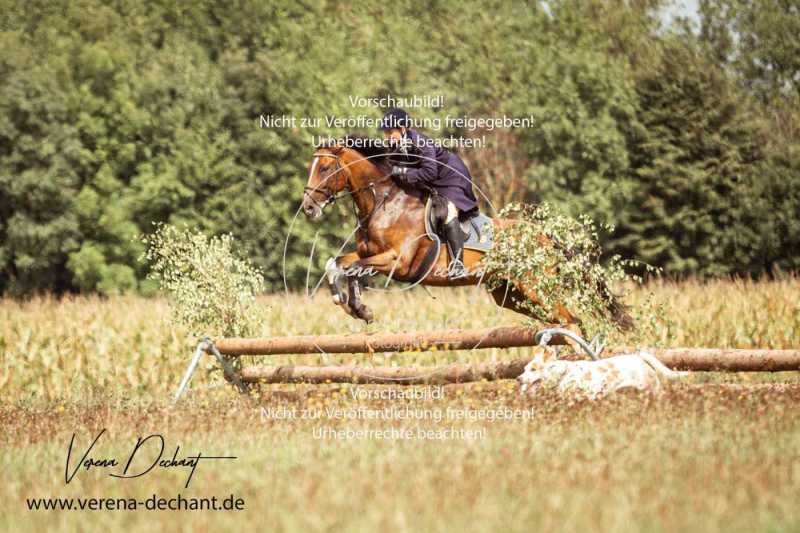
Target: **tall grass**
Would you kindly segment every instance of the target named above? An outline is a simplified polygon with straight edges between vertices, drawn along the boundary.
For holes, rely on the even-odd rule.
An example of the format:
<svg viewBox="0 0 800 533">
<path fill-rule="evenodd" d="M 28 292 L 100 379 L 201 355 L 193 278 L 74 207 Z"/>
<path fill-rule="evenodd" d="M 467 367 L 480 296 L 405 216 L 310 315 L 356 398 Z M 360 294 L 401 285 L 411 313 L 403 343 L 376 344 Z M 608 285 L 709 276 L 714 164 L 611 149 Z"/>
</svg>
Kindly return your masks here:
<svg viewBox="0 0 800 533">
<path fill-rule="evenodd" d="M 121 393 L 127 397 L 145 398 L 163 395 L 177 384 L 196 339 L 186 328 L 171 324 L 169 306 L 163 298 L 147 299 L 129 296 L 103 298 L 86 296 L 58 298 L 44 296 L 24 301 L 0 299 L 0 396 L 5 399 L 85 398 L 87 394 L 102 395 Z M 651 328 L 639 328 L 646 333 L 617 334 L 610 343 L 672 346 L 800 348 L 800 280 L 795 276 L 775 281 L 658 281 L 632 291 L 628 301 L 639 302 L 651 297 L 655 306 L 664 309 Z M 435 329 L 482 327 L 522 323 L 521 316 L 495 306 L 490 296 L 480 289 L 444 289 L 387 293 L 367 292 L 364 301 L 375 310 L 377 321 L 369 327 L 349 317 L 330 301 L 327 291 L 310 298 L 301 294 L 259 296 L 252 310 L 256 336 L 337 333 L 365 331 L 414 331 Z M 276 362 L 304 361 L 311 365 L 327 361 L 369 364 L 433 364 L 454 361 L 474 361 L 518 356 L 524 349 L 451 352 L 326 356 L 314 355 L 271 358 Z M 217 382 L 208 360 L 205 372 L 195 377 L 198 385 Z"/>
<path fill-rule="evenodd" d="M 401 409 L 404 404 L 385 400 L 354 400 L 349 385 L 274 385 L 249 398 L 237 395 L 229 386 L 191 394 L 175 409 L 167 401 L 184 368 L 196 338 L 188 330 L 171 326 L 169 306 L 163 299 L 72 297 L 41 297 L 26 301 L 0 300 L 0 466 L 5 478 L 0 490 L 0 531 L 74 531 L 88 528 L 133 531 L 257 530 L 276 531 L 716 531 L 797 530 L 800 524 L 797 502 L 800 497 L 800 384 L 796 373 L 780 374 L 763 384 L 760 377 L 730 377 L 736 384 L 680 382 L 658 399 L 636 394 L 615 396 L 596 404 L 567 402 L 545 395 L 533 398 L 519 396 L 513 381 L 446 386 L 443 400 L 407 402 L 412 409 L 533 409 L 533 420 L 492 422 L 409 420 L 261 420 L 261 407 Z M 665 310 L 643 339 L 652 345 L 796 348 L 800 345 L 800 287 L 796 277 L 776 281 L 656 282 L 633 292 L 631 299 L 651 298 Z M 516 314 L 495 307 L 488 295 L 470 289 L 439 291 L 365 295 L 380 320 L 368 328 L 344 315 L 324 294 L 309 300 L 301 294 L 262 296 L 256 302 L 257 335 L 477 327 L 522 322 Z M 138 437 L 158 433 L 166 438 L 168 455 L 179 444 L 182 452 L 238 456 L 235 462 L 200 466 L 187 490 L 184 471 L 158 471 L 136 480 L 117 480 L 98 468 L 79 473 L 68 486 L 63 481 L 66 449 L 74 432 L 82 448 L 102 429 L 108 429 L 96 457 L 126 457 Z M 222 498 L 232 493 L 246 501 L 245 512 L 29 512 L 25 498 L 54 497 L 171 498 L 178 494 Z M 473 440 L 320 440 L 312 435 L 321 425 L 339 429 L 437 430 L 447 426 L 484 431 L 484 438 Z M 424 363 L 506 357 L 525 350 L 507 350 L 331 356 L 332 360 L 380 364 Z M 214 372 L 200 372 L 195 386 L 222 381 Z M 323 357 L 311 355 L 273 360 L 321 362 Z M 611 342 L 631 344 L 635 337 L 619 337 Z"/>
</svg>

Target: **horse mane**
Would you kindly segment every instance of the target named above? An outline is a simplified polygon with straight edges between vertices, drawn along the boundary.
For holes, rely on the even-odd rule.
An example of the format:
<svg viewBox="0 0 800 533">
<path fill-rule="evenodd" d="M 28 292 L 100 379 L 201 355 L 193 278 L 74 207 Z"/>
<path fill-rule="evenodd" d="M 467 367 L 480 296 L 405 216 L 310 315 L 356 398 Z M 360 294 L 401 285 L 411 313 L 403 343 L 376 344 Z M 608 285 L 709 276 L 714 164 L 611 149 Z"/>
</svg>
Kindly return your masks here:
<svg viewBox="0 0 800 533">
<path fill-rule="evenodd" d="M 387 155 L 389 152 L 383 140 L 370 137 L 358 134 L 347 134 L 339 139 L 334 139 L 321 143 L 317 148 L 345 147 L 354 150 L 379 168 L 384 168 L 388 166 Z"/>
</svg>

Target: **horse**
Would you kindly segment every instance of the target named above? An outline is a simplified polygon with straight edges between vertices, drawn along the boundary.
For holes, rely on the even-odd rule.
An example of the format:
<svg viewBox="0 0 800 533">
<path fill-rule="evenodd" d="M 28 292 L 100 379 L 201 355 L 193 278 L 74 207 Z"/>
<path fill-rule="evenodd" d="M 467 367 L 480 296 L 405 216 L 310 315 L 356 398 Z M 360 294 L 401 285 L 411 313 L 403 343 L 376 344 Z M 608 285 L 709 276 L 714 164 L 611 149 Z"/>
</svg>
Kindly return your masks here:
<svg viewBox="0 0 800 533">
<path fill-rule="evenodd" d="M 325 274 L 335 302 L 349 315 L 369 323 L 374 319 L 373 312 L 362 302 L 359 277 L 367 273 L 379 273 L 398 281 L 435 286 L 461 286 L 482 284 L 484 273 L 479 264 L 484 252 L 464 248 L 463 262 L 469 273 L 465 278 L 450 280 L 447 269 L 449 260 L 446 246 L 427 237 L 424 218 L 425 204 L 428 194 L 424 191 L 399 186 L 391 177 L 390 153 L 380 142 L 367 138 L 352 136 L 318 146 L 309 165 L 309 176 L 300 207 L 309 219 L 315 220 L 321 217 L 324 209 L 338 198 L 349 196 L 354 203 L 357 219 L 355 251 L 327 260 Z M 490 291 L 498 306 L 535 318 L 529 308 L 518 303 L 526 299 L 537 305 L 540 301 L 534 291 L 524 284 L 506 280 Z M 580 318 L 559 303 L 550 312 L 549 322 L 562 325 L 580 334 Z M 615 321 L 626 330 L 633 321 L 606 288 L 610 310 Z M 494 234 L 517 222 L 513 219 L 492 218 Z M 543 235 L 540 240 L 542 246 L 553 245 L 552 240 Z M 443 248 L 438 255 L 436 248 Z M 430 261 L 435 253 L 435 262 Z"/>
</svg>

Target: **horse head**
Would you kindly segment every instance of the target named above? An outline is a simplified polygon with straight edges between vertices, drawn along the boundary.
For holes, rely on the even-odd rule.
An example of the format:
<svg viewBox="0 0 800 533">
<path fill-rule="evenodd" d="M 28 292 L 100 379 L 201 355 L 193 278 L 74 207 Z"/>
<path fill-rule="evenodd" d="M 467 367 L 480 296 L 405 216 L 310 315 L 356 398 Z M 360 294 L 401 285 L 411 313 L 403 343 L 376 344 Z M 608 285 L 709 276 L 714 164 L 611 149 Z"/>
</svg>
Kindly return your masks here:
<svg viewBox="0 0 800 533">
<path fill-rule="evenodd" d="M 304 190 L 303 200 L 301 206 L 306 216 L 315 219 L 320 217 L 324 208 L 329 204 L 335 201 L 336 195 L 347 188 L 350 182 L 351 172 L 346 161 L 346 151 L 342 146 L 320 147 L 314 154 L 310 165 L 308 182 Z"/>
<path fill-rule="evenodd" d="M 383 148 L 366 138 L 349 137 L 350 140 L 361 141 L 358 149 L 351 148 L 341 143 L 320 147 L 314 154 L 309 169 L 309 175 L 301 206 L 305 214 L 309 217 L 315 219 L 320 217 L 324 208 L 335 201 L 338 195 L 346 190 L 354 195 L 373 187 L 376 182 L 388 178 L 388 174 L 382 174 L 378 164 L 384 156 Z"/>
</svg>

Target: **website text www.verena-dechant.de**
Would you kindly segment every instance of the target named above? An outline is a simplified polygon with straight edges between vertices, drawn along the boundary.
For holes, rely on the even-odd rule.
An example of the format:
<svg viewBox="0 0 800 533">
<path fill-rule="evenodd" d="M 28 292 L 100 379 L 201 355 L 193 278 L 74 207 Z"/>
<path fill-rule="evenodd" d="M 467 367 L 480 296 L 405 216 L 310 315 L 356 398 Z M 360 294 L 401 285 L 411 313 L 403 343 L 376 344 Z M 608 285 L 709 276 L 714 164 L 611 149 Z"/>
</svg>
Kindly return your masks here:
<svg viewBox="0 0 800 533">
<path fill-rule="evenodd" d="M 31 511 L 49 511 L 53 510 L 66 511 L 134 511 L 139 510 L 162 511 L 240 511 L 245 509 L 245 503 L 244 499 L 231 494 L 223 498 L 215 496 L 207 497 L 188 497 L 181 494 L 168 498 L 153 494 L 145 499 L 104 497 L 106 498 L 90 497 L 52 497 L 26 498 L 27 509 Z"/>
</svg>

